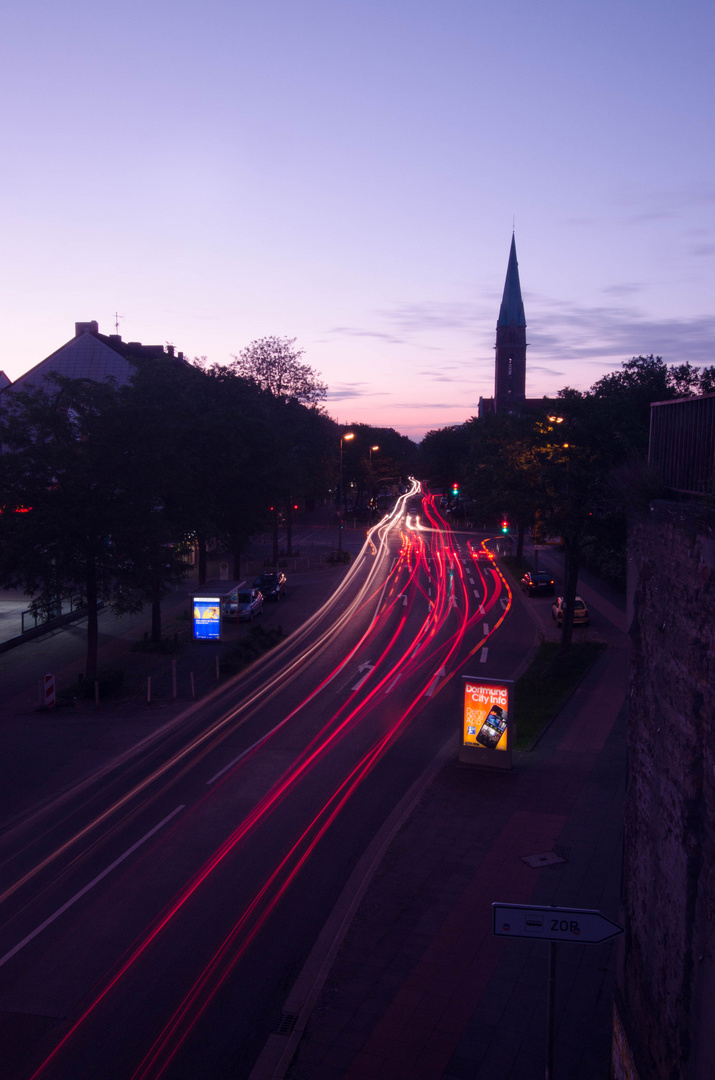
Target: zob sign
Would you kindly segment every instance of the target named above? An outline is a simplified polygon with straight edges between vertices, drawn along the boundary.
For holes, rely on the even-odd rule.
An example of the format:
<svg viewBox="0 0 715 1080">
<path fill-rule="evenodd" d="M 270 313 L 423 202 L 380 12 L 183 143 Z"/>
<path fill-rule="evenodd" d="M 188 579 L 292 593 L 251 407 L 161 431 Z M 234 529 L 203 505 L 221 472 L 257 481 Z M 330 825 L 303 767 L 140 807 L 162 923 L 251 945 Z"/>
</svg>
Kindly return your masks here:
<svg viewBox="0 0 715 1080">
<path fill-rule="evenodd" d="M 464 681 L 460 761 L 496 768 L 511 768 L 513 734 L 513 683 L 509 681 L 494 681 L 465 676 Z"/>
<path fill-rule="evenodd" d="M 598 944 L 610 940 L 624 932 L 624 928 L 596 910 L 492 903 L 494 936 L 525 938 L 544 941 Z"/>
</svg>

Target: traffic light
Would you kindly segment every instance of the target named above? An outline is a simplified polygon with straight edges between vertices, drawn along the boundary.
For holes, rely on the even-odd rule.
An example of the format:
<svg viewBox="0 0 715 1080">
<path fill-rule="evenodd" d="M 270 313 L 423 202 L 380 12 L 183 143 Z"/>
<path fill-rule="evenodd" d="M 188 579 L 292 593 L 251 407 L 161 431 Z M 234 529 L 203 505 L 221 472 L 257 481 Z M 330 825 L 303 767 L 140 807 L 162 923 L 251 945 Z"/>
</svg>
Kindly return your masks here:
<svg viewBox="0 0 715 1080">
<path fill-rule="evenodd" d="M 508 533 L 509 525 L 508 520 L 504 519 L 501 524 L 501 532 L 504 534 Z"/>
<path fill-rule="evenodd" d="M 459 485 L 456 481 L 452 486 L 452 492 L 451 492 L 453 497 L 456 498 L 459 496 Z"/>
</svg>

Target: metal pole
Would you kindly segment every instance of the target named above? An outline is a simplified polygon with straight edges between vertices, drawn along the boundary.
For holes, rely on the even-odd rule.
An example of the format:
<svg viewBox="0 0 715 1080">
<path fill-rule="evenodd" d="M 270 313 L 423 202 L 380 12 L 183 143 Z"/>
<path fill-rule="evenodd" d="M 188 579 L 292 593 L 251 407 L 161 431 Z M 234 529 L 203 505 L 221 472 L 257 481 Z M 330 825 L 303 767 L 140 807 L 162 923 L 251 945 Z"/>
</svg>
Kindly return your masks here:
<svg viewBox="0 0 715 1080">
<path fill-rule="evenodd" d="M 547 1027 L 547 1052 L 546 1059 L 545 1080 L 553 1080 L 554 1027 L 555 985 L 555 960 L 556 944 L 552 940 L 549 944 L 548 971 Z"/>
<path fill-rule="evenodd" d="M 343 521 L 342 517 L 343 513 L 342 503 L 343 493 L 343 439 L 341 435 L 340 442 L 339 482 L 338 520 L 339 533 L 338 544 L 338 552 L 342 554 L 342 535 Z"/>
</svg>

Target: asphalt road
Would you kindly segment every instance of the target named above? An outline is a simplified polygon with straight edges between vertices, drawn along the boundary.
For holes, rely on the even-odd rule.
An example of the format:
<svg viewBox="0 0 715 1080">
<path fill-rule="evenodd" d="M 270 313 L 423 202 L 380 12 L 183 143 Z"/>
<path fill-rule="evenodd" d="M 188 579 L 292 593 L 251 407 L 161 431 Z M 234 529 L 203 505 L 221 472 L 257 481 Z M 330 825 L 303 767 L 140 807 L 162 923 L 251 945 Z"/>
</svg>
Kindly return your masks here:
<svg viewBox="0 0 715 1080">
<path fill-rule="evenodd" d="M 461 674 L 511 678 L 534 644 L 534 623 L 525 604 L 515 602 L 497 565 L 474 562 L 477 537 L 453 534 L 428 496 L 418 515 L 405 515 L 405 507 L 421 501 L 409 493 L 388 521 L 377 528 L 329 601 L 289 638 L 250 669 L 148 736 L 134 749 L 14 819 L 0 839 L 0 1076 L 3 1080 L 166 1077 L 247 1078 L 264 1042 L 281 1021 L 280 1006 L 356 863 L 386 817 L 459 725 Z"/>
</svg>

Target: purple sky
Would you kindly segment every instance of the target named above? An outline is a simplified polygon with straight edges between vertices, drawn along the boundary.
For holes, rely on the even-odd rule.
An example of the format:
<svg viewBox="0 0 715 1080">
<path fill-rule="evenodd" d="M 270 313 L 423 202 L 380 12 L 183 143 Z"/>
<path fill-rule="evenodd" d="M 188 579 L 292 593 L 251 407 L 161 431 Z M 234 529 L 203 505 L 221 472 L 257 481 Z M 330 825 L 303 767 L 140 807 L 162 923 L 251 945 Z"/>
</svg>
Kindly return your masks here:
<svg viewBox="0 0 715 1080">
<path fill-rule="evenodd" d="M 253 339 L 267 335 L 294 336 L 330 388 L 329 412 L 338 419 L 388 425 L 414 437 L 475 414 L 478 397 L 492 395 L 495 327 L 514 222 L 528 328 L 527 393 L 534 397 L 569 385 L 582 389 L 635 353 L 659 353 L 670 363 L 715 364 L 713 290 L 715 256 L 714 5 L 706 2 L 535 0 L 314 0 L 94 1 L 6 0 L 0 42 L 0 79 L 3 95 L 0 230 L 2 237 L 0 366 L 12 380 L 72 337 L 75 321 L 98 320 L 102 332 L 113 333 L 116 312 L 124 340 L 174 344 L 188 355 L 225 363 Z"/>
</svg>

